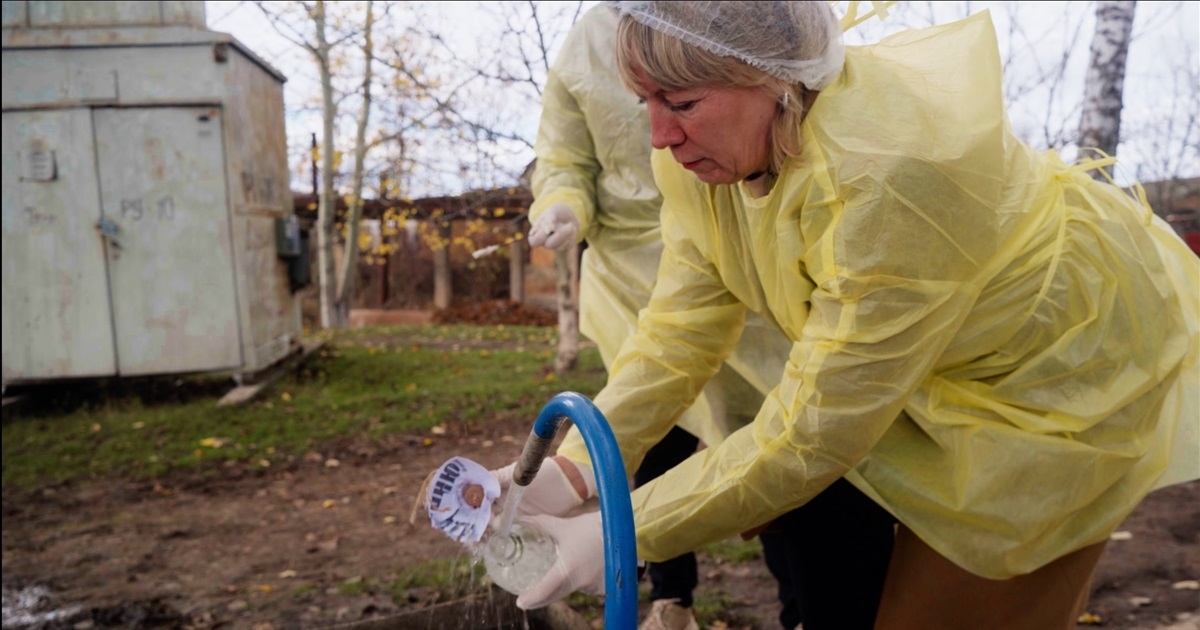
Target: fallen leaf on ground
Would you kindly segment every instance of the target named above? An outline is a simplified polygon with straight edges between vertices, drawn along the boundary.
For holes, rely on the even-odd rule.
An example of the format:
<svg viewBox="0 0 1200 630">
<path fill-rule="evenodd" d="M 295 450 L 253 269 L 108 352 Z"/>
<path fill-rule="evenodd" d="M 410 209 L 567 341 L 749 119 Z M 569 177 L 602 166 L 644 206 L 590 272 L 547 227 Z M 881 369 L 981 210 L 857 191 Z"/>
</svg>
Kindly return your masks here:
<svg viewBox="0 0 1200 630">
<path fill-rule="evenodd" d="M 1103 621 L 1099 615 L 1089 612 L 1085 612 L 1077 618 L 1077 623 L 1085 625 L 1100 625 Z"/>
<path fill-rule="evenodd" d="M 1172 588 L 1176 590 L 1200 590 L 1200 581 L 1196 580 L 1187 580 L 1181 581 L 1172 584 Z"/>
<path fill-rule="evenodd" d="M 1131 540 L 1133 537 L 1132 533 L 1125 531 L 1117 531 L 1110 534 L 1110 541 L 1124 541 Z"/>
</svg>

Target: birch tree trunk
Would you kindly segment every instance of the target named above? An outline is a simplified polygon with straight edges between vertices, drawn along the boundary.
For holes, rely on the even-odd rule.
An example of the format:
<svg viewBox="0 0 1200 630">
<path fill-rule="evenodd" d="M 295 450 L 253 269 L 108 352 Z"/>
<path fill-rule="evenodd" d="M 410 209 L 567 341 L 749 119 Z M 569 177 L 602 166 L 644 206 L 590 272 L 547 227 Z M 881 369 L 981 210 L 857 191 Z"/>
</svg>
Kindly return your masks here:
<svg viewBox="0 0 1200 630">
<path fill-rule="evenodd" d="M 359 253 L 358 243 L 363 205 L 363 175 L 366 150 L 366 135 L 371 109 L 371 94 L 373 51 L 372 29 L 374 24 L 373 1 L 367 0 L 363 35 L 364 71 L 362 85 L 362 99 L 357 124 L 354 162 L 350 197 L 348 207 L 348 233 L 335 303 L 335 318 L 332 326 L 340 328 L 348 326 L 350 311 L 357 286 Z"/>
<path fill-rule="evenodd" d="M 557 282 L 559 337 L 558 349 L 555 365 L 556 374 L 575 369 L 577 364 L 579 341 L 578 311 L 578 293 L 576 286 L 579 252 L 578 244 L 568 252 L 555 252 L 555 262 Z"/>
<path fill-rule="evenodd" d="M 336 113 L 330 65 L 330 45 L 327 35 L 326 8 L 324 0 L 317 0 L 313 14 L 313 19 L 317 44 L 311 51 L 316 59 L 319 72 L 323 107 L 321 192 L 318 202 L 318 274 L 321 322 L 323 328 L 336 327 L 337 323 L 335 306 L 337 293 L 334 245 L 336 241 L 335 226 L 336 202 L 334 196 L 334 122 Z"/>
<path fill-rule="evenodd" d="M 1096 27 L 1090 50 L 1090 62 L 1085 81 L 1078 144 L 1081 156 L 1087 155 L 1093 148 L 1115 157 L 1120 135 L 1120 119 L 1123 102 L 1123 86 L 1136 4 L 1136 0 L 1103 0 L 1096 3 Z M 1098 170 L 1092 172 L 1093 179 L 1104 180 L 1105 175 Z"/>
</svg>

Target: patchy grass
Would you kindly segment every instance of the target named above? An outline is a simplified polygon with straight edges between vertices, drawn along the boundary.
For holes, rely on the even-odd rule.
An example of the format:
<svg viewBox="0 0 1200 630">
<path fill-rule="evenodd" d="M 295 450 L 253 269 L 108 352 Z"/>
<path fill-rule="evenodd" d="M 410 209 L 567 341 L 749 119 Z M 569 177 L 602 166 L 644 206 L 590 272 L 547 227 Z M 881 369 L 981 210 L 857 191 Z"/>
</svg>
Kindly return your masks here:
<svg viewBox="0 0 1200 630">
<path fill-rule="evenodd" d="M 303 584 L 296 587 L 291 591 L 292 598 L 298 601 L 307 601 L 313 597 L 317 593 L 318 587 L 314 584 Z"/>
<path fill-rule="evenodd" d="M 439 559 L 430 561 L 408 568 L 393 581 L 381 587 L 380 591 L 390 596 L 397 605 L 404 606 L 416 603 L 431 603 L 456 599 L 491 588 L 483 564 L 465 556 L 457 559 Z"/>
<path fill-rule="evenodd" d="M 708 545 L 700 549 L 699 552 L 729 563 L 738 564 L 756 561 L 762 558 L 762 549 L 760 540 L 756 537 L 749 540 L 742 540 L 738 538 L 732 538 Z"/>
<path fill-rule="evenodd" d="M 322 332 L 327 346 L 246 405 L 218 408 L 215 401 L 232 386 L 228 379 L 215 377 L 138 379 L 41 392 L 36 401 L 3 412 L 3 488 L 27 487 L 115 473 L 152 479 L 172 469 L 191 467 L 214 461 L 237 460 L 265 467 L 328 440 L 355 434 L 377 439 L 393 434 L 416 433 L 447 422 L 478 423 L 499 411 L 534 416 L 551 396 L 565 390 L 592 396 L 604 385 L 605 371 L 595 348 L 582 349 L 577 370 L 562 376 L 554 375 L 555 330 L 519 327 L 407 326 Z"/>
<path fill-rule="evenodd" d="M 573 592 L 564 599 L 564 603 L 576 612 L 586 621 L 592 622 L 604 618 L 604 598 L 593 596 L 578 592 Z M 644 601 L 648 598 L 648 586 L 639 585 L 639 600 Z"/>
<path fill-rule="evenodd" d="M 693 599 L 693 611 L 700 628 L 746 627 L 744 620 L 728 612 L 742 603 L 737 598 L 730 595 L 719 588 L 708 586 L 701 584 L 695 593 Z"/>
<path fill-rule="evenodd" d="M 531 348 L 552 349 L 556 346 L 558 337 L 556 328 L 517 326 L 475 326 L 459 324 L 447 325 L 424 324 L 412 325 L 384 326 L 334 331 L 322 331 L 314 334 L 314 338 L 354 342 L 365 344 L 384 342 L 390 339 L 401 339 L 423 343 L 448 343 L 458 342 L 462 345 L 479 344 L 494 344 L 525 345 Z"/>
</svg>

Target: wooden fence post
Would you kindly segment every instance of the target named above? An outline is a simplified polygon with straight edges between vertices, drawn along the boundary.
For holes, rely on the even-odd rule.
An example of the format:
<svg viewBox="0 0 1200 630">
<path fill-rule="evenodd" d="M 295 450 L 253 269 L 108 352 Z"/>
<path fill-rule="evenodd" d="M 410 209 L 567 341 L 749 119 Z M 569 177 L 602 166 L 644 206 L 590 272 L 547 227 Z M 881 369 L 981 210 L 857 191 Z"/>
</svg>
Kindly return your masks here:
<svg viewBox="0 0 1200 630">
<path fill-rule="evenodd" d="M 433 253 L 434 265 L 434 305 L 437 310 L 445 309 L 450 306 L 452 291 L 450 261 L 450 250 L 451 228 L 449 222 L 439 222 L 437 228 L 441 244 Z"/>
<path fill-rule="evenodd" d="M 523 239 L 513 240 L 509 248 L 510 296 L 511 301 L 519 303 L 525 303 L 525 263 L 526 243 Z"/>
</svg>

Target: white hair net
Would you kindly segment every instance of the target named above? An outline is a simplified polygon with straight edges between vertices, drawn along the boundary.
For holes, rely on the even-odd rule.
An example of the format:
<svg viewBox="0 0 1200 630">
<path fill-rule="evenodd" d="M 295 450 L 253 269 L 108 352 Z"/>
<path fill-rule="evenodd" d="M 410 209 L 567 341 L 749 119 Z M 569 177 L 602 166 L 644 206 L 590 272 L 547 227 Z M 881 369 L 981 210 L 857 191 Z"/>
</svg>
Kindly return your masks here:
<svg viewBox="0 0 1200 630">
<path fill-rule="evenodd" d="M 824 88 L 840 73 L 844 62 L 842 30 L 830 6 L 823 0 L 801 1 L 716 1 L 680 2 L 644 1 L 617 1 L 608 3 L 621 13 L 652 29 L 721 56 L 734 57 L 773 76 L 817 90 Z"/>
</svg>

